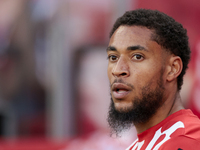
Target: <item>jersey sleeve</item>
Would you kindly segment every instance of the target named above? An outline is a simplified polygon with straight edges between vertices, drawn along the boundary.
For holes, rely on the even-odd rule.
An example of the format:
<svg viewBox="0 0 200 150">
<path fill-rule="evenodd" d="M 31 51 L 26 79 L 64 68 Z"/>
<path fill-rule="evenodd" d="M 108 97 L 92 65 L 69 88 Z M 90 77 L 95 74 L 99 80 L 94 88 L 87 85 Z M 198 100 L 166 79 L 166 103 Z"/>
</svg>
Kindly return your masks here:
<svg viewBox="0 0 200 150">
<path fill-rule="evenodd" d="M 200 150 L 200 141 L 186 136 L 181 135 L 183 136 L 179 136 L 171 139 L 164 143 L 159 149 L 160 150 L 190 150 L 194 149 L 196 150 Z"/>
</svg>

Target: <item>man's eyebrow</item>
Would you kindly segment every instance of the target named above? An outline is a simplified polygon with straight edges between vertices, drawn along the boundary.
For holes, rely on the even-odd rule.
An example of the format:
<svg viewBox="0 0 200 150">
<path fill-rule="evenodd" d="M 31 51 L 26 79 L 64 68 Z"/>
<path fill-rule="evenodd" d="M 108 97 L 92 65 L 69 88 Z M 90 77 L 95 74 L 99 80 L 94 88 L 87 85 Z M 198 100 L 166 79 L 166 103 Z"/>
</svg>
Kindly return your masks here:
<svg viewBox="0 0 200 150">
<path fill-rule="evenodd" d="M 126 49 L 129 50 L 141 50 L 148 51 L 146 48 L 140 45 L 136 45 L 134 46 L 130 46 Z"/>
<path fill-rule="evenodd" d="M 133 51 L 132 50 L 134 51 L 135 50 L 141 50 L 148 51 L 146 48 L 140 45 L 134 45 L 136 46 L 131 46 L 127 47 L 127 50 Z M 106 52 L 111 51 L 117 51 L 117 49 L 113 46 L 108 46 L 106 50 L 108 51 Z"/>
<path fill-rule="evenodd" d="M 117 51 L 117 49 L 113 46 L 108 46 L 106 50 L 107 52 L 110 51 Z"/>
</svg>

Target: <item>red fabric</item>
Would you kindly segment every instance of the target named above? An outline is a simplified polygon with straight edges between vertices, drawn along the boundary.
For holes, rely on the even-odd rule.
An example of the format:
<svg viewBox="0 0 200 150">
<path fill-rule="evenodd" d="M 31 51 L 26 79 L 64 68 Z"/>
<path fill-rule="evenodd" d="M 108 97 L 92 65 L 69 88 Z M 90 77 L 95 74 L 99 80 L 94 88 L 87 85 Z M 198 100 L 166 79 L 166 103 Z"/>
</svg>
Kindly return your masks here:
<svg viewBox="0 0 200 150">
<path fill-rule="evenodd" d="M 167 150 L 171 149 L 178 150 L 178 148 L 182 149 L 187 150 L 188 147 L 192 148 L 195 144 L 195 148 L 200 149 L 200 121 L 198 117 L 193 114 L 191 110 L 187 109 L 189 110 L 181 110 L 171 115 L 161 122 L 155 126 L 147 130 L 140 134 L 138 134 L 138 138 L 134 144 L 128 149 L 126 150 L 135 150 L 137 149 L 144 150 L 148 149 L 149 150 L 157 149 L 162 150 Z"/>
<path fill-rule="evenodd" d="M 171 150 L 169 149 L 173 150 L 171 149 L 178 150 L 192 150 L 193 148 L 197 150 L 199 150 L 200 148 L 200 146 L 199 141 L 183 136 L 180 136 L 172 139 L 173 141 L 170 140 L 165 143 L 164 146 L 163 146 L 158 150 Z"/>
</svg>

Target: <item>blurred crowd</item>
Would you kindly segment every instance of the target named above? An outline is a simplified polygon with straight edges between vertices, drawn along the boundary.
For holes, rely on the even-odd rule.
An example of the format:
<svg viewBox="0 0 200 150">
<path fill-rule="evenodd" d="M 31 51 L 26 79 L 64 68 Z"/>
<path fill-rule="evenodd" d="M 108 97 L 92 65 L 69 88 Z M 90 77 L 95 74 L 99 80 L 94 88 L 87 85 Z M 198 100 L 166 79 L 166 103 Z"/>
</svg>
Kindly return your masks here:
<svg viewBox="0 0 200 150">
<path fill-rule="evenodd" d="M 10 146 L 9 140 L 15 140 L 20 141 L 26 139 L 30 139 L 27 147 L 34 147 L 38 150 L 37 144 L 42 149 L 46 149 L 51 150 L 46 145 L 63 150 L 88 149 L 86 150 L 101 149 L 107 150 L 125 149 L 136 137 L 136 133 L 134 127 L 131 131 L 123 133 L 119 138 L 110 136 L 109 129 L 106 119 L 108 108 L 110 101 L 109 87 L 106 70 L 107 65 L 106 56 L 106 47 L 108 43 L 110 30 L 116 18 L 120 16 L 127 10 L 142 8 L 157 9 L 171 16 L 181 23 L 187 29 L 192 53 L 192 57 L 187 74 L 184 79 L 184 84 L 181 93 L 184 104 L 186 108 L 190 108 L 196 115 L 200 117 L 200 30 L 200 2 L 196 0 L 155 0 L 151 1 L 145 0 L 104 0 L 98 1 L 86 0 L 2 0 L 0 2 L 0 140 L 0 149 L 3 144 L 8 150 Z M 41 145 L 41 141 L 51 140 L 57 143 L 53 146 L 47 142 Z M 18 148 L 25 143 L 16 144 Z M 34 139 L 39 139 L 40 144 Z M 35 141 L 36 145 L 30 142 Z"/>
</svg>

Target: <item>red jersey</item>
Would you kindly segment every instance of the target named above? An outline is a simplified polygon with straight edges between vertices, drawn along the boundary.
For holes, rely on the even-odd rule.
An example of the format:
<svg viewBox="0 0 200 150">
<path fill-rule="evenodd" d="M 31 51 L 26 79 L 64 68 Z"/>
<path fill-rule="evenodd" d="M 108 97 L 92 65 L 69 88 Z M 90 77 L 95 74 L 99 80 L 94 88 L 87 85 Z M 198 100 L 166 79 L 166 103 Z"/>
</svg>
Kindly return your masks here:
<svg viewBox="0 0 200 150">
<path fill-rule="evenodd" d="M 194 149 L 196 150 L 200 150 L 200 121 L 198 117 L 193 114 L 191 110 L 187 109 L 187 110 L 183 109 L 171 115 L 164 120 L 158 124 L 139 134 L 138 135 L 138 139 L 128 148 L 125 150 L 190 150 Z"/>
</svg>

